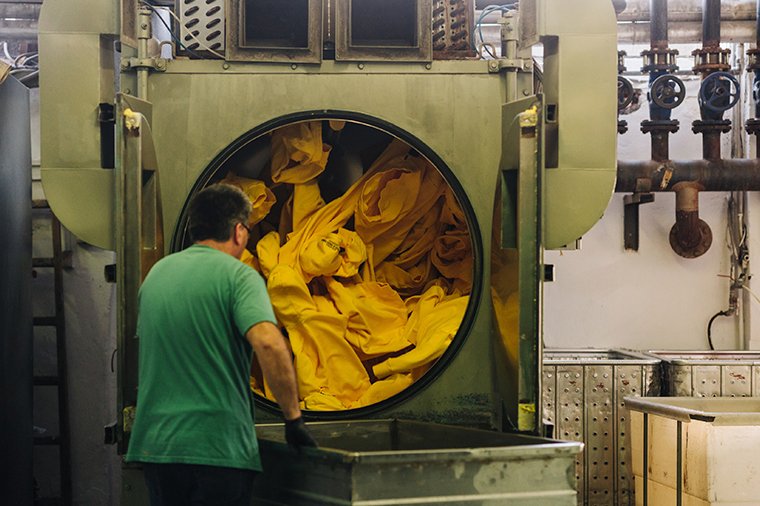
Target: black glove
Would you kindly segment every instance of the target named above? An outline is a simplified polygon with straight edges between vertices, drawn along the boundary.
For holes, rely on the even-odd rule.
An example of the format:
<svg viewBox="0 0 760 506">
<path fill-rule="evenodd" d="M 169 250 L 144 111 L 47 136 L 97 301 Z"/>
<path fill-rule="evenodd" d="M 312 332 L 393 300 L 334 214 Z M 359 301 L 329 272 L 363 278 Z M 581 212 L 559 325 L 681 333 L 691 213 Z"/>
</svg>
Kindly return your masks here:
<svg viewBox="0 0 760 506">
<path fill-rule="evenodd" d="M 285 420 L 285 435 L 288 445 L 300 452 L 302 447 L 317 447 L 317 443 L 311 435 L 304 422 L 302 417 L 299 417 L 293 420 Z"/>
</svg>

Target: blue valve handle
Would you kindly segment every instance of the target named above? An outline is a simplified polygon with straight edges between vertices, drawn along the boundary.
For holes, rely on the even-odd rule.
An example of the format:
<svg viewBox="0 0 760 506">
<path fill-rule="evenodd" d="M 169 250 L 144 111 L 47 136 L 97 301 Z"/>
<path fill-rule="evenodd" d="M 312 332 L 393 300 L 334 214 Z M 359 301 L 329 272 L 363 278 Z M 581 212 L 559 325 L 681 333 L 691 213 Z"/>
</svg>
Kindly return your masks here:
<svg viewBox="0 0 760 506">
<path fill-rule="evenodd" d="M 666 109 L 672 109 L 679 106 L 683 101 L 685 97 L 685 88 L 684 84 L 676 75 L 666 74 L 659 77 L 652 82 L 650 89 L 650 100 L 660 107 Z"/>
<path fill-rule="evenodd" d="M 706 77 L 701 84 L 698 97 L 699 107 L 715 113 L 721 113 L 733 107 L 738 102 L 740 94 L 740 85 L 737 79 L 731 74 L 727 72 L 714 72 Z"/>
<path fill-rule="evenodd" d="M 632 83 L 627 79 L 618 75 L 617 81 L 618 101 L 618 110 L 621 110 L 628 106 L 632 101 L 634 97 L 634 89 Z"/>
</svg>

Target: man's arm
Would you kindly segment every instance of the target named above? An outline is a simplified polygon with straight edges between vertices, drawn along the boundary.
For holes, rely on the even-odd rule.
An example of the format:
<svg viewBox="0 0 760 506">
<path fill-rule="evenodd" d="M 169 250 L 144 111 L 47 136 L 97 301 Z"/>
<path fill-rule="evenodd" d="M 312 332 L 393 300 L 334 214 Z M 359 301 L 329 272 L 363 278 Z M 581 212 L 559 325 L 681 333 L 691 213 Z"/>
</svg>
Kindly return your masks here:
<svg viewBox="0 0 760 506">
<path fill-rule="evenodd" d="M 261 367 L 263 374 L 283 413 L 285 420 L 294 420 L 301 417 L 301 411 L 299 405 L 297 382 L 291 354 L 284 337 L 278 328 L 270 322 L 260 322 L 249 329 L 246 334 L 246 338 L 253 348 L 258 357 L 258 361 Z"/>
</svg>

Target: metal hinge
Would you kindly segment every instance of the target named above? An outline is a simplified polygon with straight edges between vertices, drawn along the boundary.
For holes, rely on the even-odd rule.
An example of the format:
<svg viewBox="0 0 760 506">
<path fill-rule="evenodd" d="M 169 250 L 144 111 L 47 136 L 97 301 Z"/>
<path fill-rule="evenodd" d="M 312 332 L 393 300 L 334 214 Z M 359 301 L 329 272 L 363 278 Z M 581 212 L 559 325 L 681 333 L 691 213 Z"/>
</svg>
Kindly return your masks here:
<svg viewBox="0 0 760 506">
<path fill-rule="evenodd" d="M 125 57 L 121 59 L 120 67 L 122 71 L 126 71 L 132 69 L 146 68 L 161 72 L 166 71 L 168 61 L 164 58 L 144 58 L 142 59 L 134 57 L 129 58 Z"/>
</svg>

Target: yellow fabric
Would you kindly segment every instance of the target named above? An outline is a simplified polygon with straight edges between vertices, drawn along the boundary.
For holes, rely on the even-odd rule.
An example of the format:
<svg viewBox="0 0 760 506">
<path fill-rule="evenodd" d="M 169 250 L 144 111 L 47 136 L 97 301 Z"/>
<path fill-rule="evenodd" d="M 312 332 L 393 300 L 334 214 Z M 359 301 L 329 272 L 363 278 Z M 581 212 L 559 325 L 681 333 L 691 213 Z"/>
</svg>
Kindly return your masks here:
<svg viewBox="0 0 760 506">
<path fill-rule="evenodd" d="M 302 226 L 288 235 L 287 240 L 280 250 L 279 263 L 294 267 L 303 275 L 298 258 L 306 243 L 314 237 L 335 231 L 344 226 L 353 215 L 359 193 L 366 178 L 377 172 L 379 168 L 384 167 L 386 162 L 408 151 L 409 147 L 399 141 L 393 141 L 373 164 L 364 176 L 352 185 L 341 198 L 332 201 L 310 215 L 302 222 Z"/>
<path fill-rule="evenodd" d="M 471 242 L 470 237 L 466 230 L 455 230 L 438 237 L 435 241 L 431 257 L 432 262 L 441 274 L 445 277 L 455 280 L 459 280 L 466 285 L 471 285 L 472 280 L 473 258 Z"/>
<path fill-rule="evenodd" d="M 374 404 L 387 399 L 401 392 L 413 384 L 414 380 L 411 374 L 395 374 L 372 384 L 357 402 L 352 405 L 352 408 L 358 408 Z"/>
<path fill-rule="evenodd" d="M 359 267 L 367 258 L 367 252 L 364 244 L 355 232 L 341 228 L 336 232 L 330 233 L 320 236 L 315 236 L 306 242 L 299 256 L 300 265 L 307 281 L 314 277 L 321 276 L 331 276 L 350 277 L 358 273 Z"/>
<path fill-rule="evenodd" d="M 256 246 L 256 250 L 259 266 L 259 270 L 266 280 L 269 277 L 270 273 L 278 263 L 278 260 L 280 248 L 280 235 L 275 231 L 269 233 L 259 240 Z"/>
<path fill-rule="evenodd" d="M 268 214 L 272 207 L 276 202 L 275 196 L 263 181 L 236 176 L 231 172 L 221 182 L 238 187 L 247 195 L 252 205 L 252 213 L 248 225 L 250 227 L 261 221 Z"/>
<path fill-rule="evenodd" d="M 272 137 L 272 181 L 293 185 L 293 193 L 281 210 L 280 230 L 288 235 L 271 232 L 257 242 L 255 259 L 250 253 L 243 261 L 256 261 L 265 278 L 277 318 L 286 331 L 294 353 L 301 405 L 305 409 L 334 411 L 361 407 L 377 403 L 401 392 L 426 373 L 447 348 L 458 329 L 467 306 L 472 274 L 472 253 L 462 210 L 438 171 L 424 158 L 411 155 L 409 146 L 395 139 L 360 179 L 339 198 L 324 204 L 317 181 L 329 158 L 329 146 L 322 146 L 321 122 L 300 123 L 276 131 Z M 371 383 L 363 361 L 369 366 L 378 380 Z M 267 385 L 253 385 L 268 396 Z M 330 125 L 336 131 L 343 125 Z"/>
<path fill-rule="evenodd" d="M 290 215 L 293 230 L 299 229 L 308 216 L 324 205 L 317 179 L 324 170 L 328 161 L 331 147 L 322 143 L 322 124 L 318 121 L 295 124 L 279 129 L 272 134 L 272 149 L 271 172 L 272 181 L 276 183 L 289 183 L 294 185 L 293 195 L 282 211 Z"/>
<path fill-rule="evenodd" d="M 372 371 L 378 379 L 385 378 L 395 373 L 409 372 L 416 368 L 438 359 L 447 348 L 457 331 L 465 312 L 469 298 L 465 296 L 447 296 L 445 291 L 441 286 L 433 285 L 424 293 L 420 296 L 411 298 L 406 301 L 408 307 L 413 308 L 405 329 L 405 337 L 415 345 L 414 349 L 402 355 L 388 359 L 374 366 Z"/>
<path fill-rule="evenodd" d="M 354 284 L 345 284 L 333 279 L 325 279 L 325 285 L 338 312 L 348 317 L 345 339 L 356 349 L 360 351 L 363 358 L 371 357 L 399 351 L 412 344 L 404 337 L 404 327 L 407 321 L 407 308 L 397 293 L 386 284 L 370 282 Z"/>
<path fill-rule="evenodd" d="M 302 278 L 292 267 L 279 264 L 270 273 L 267 285 L 276 315 L 287 331 L 294 354 L 300 394 L 304 399 L 306 409 L 329 409 L 325 406 L 337 406 L 339 402 L 344 409 L 355 403 L 369 386 L 369 378 L 362 364 L 345 339 L 347 318 L 336 311 L 329 311 L 331 304 L 322 298 L 320 303 L 315 300 Z M 334 397 L 338 402 L 328 401 L 324 397 Z"/>
<path fill-rule="evenodd" d="M 272 181 L 276 183 L 282 182 L 296 184 L 306 183 L 313 180 L 321 174 L 326 166 L 331 147 L 322 143 L 322 125 L 320 121 L 298 123 L 278 129 L 272 134 L 271 148 L 272 152 L 271 167 L 271 173 Z"/>
<path fill-rule="evenodd" d="M 454 195 L 452 189 L 447 185 L 444 191 L 444 204 L 441 216 L 441 222 L 445 224 L 450 225 L 454 228 L 459 229 L 466 229 L 467 227 L 464 213 L 459 204 L 457 199 Z"/>
<path fill-rule="evenodd" d="M 251 254 L 251 253 L 248 249 L 244 249 L 240 259 L 240 261 L 247 265 L 248 265 L 258 271 L 260 271 L 259 264 L 255 256 Z"/>
<path fill-rule="evenodd" d="M 403 241 L 416 222 L 431 210 L 442 193 L 445 183 L 438 171 L 428 162 L 422 158 L 410 156 L 402 156 L 389 161 L 385 169 L 368 178 L 363 186 L 356 210 L 355 223 L 356 231 L 366 244 L 372 244 L 372 265 L 376 266 L 390 255 Z"/>
<path fill-rule="evenodd" d="M 379 281 L 386 282 L 404 296 L 417 295 L 437 273 L 432 269 L 429 254 L 435 241 L 440 233 L 442 226 L 439 222 L 442 202 L 440 198 L 437 203 L 413 225 L 409 232 L 402 242 L 390 256 L 375 268 L 375 278 Z"/>
</svg>

